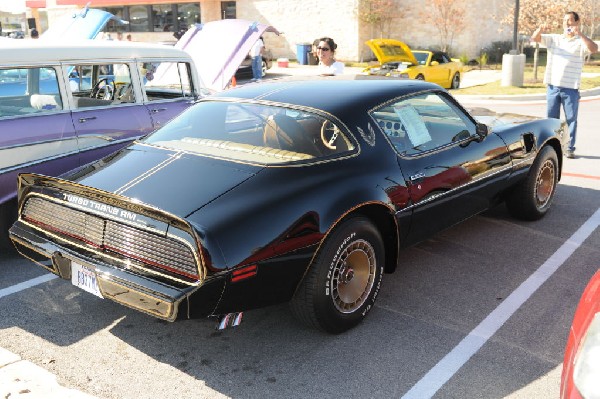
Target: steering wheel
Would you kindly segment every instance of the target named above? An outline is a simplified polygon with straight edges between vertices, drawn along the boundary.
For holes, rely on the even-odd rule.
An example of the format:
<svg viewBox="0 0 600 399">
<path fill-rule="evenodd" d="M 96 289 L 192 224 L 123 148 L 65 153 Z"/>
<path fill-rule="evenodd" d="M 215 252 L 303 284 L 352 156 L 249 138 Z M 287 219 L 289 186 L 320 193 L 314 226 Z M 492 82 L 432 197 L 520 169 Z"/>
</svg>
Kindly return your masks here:
<svg viewBox="0 0 600 399">
<path fill-rule="evenodd" d="M 321 138 L 323 145 L 329 149 L 333 150 L 337 149 L 335 142 L 337 140 L 339 133 L 338 127 L 331 122 L 327 120 L 322 123 L 321 129 Z"/>
<path fill-rule="evenodd" d="M 106 77 L 99 80 L 94 86 L 89 97 L 103 100 L 112 100 L 114 95 L 114 81 L 107 77 Z M 101 86 L 102 82 L 105 85 Z"/>
</svg>

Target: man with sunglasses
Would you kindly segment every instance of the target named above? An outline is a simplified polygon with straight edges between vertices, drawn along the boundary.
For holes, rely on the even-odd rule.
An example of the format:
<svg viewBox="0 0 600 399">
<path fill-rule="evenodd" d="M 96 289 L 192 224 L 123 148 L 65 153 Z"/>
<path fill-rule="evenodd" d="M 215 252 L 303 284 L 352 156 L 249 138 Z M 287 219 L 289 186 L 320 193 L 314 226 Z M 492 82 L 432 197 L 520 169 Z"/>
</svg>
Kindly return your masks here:
<svg viewBox="0 0 600 399">
<path fill-rule="evenodd" d="M 342 62 L 336 61 L 334 57 L 337 46 L 333 39 L 326 37 L 322 37 L 319 41 L 317 48 L 317 55 L 319 59 L 319 71 L 320 75 L 326 76 L 330 76 L 343 74 L 344 70 L 344 65 Z"/>
</svg>

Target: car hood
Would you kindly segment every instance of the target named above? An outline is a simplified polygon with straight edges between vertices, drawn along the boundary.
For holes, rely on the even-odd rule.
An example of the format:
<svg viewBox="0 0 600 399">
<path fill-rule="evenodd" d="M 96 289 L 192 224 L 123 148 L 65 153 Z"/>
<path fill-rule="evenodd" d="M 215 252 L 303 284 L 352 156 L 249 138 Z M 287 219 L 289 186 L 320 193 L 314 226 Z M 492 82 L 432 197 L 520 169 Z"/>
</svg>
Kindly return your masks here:
<svg viewBox="0 0 600 399">
<path fill-rule="evenodd" d="M 372 39 L 364 43 L 366 43 L 382 65 L 391 62 L 407 62 L 417 66 L 418 63 L 411 50 L 405 43 L 392 39 Z"/>
<path fill-rule="evenodd" d="M 266 32 L 272 32 L 278 35 L 279 33 L 274 27 L 240 19 L 228 19 L 193 25 L 174 46 L 188 52 L 192 57 L 201 78 L 205 85 L 211 90 L 222 91 L 227 85 L 256 41 Z"/>
<path fill-rule="evenodd" d="M 79 40 L 86 39 L 94 39 L 98 34 L 111 19 L 119 24 L 127 24 L 128 22 L 120 19 L 108 12 L 97 9 L 88 9 L 87 6 L 83 9 L 70 15 L 67 15 L 55 23 L 40 36 L 40 40 L 49 41 Z"/>
<path fill-rule="evenodd" d="M 489 109 L 480 107 L 467 108 L 467 111 L 479 122 L 483 123 L 491 127 L 498 127 L 529 122 L 536 120 L 542 119 L 542 118 L 534 116 L 511 113 L 497 113 Z"/>
<path fill-rule="evenodd" d="M 261 170 L 260 166 L 241 165 L 235 163 L 138 144 L 133 145 L 98 162 L 87 166 L 69 178 L 80 184 L 130 198 L 134 201 L 146 204 L 181 217 L 187 217 L 195 211 L 249 179 Z"/>
</svg>

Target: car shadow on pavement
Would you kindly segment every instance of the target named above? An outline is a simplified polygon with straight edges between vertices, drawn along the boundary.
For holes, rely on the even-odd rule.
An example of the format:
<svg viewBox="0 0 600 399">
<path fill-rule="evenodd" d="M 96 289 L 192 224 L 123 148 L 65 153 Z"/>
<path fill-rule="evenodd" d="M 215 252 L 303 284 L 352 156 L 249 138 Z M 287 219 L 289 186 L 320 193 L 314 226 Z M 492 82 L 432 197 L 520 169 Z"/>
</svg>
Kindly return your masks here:
<svg viewBox="0 0 600 399">
<path fill-rule="evenodd" d="M 188 397 L 195 388 L 199 397 L 225 396 L 235 398 L 398 397 L 405 393 L 545 260 L 550 256 L 559 242 L 569 236 L 587 216 L 575 212 L 572 204 L 586 197 L 600 203 L 599 192 L 582 188 L 559 186 L 554 206 L 547 217 L 536 223 L 514 221 L 502 205 L 441 233 L 418 245 L 403 251 L 398 271 L 385 277 L 377 304 L 362 324 L 341 335 L 330 335 L 304 327 L 293 318 L 286 304 L 246 312 L 240 327 L 217 331 L 214 319 L 188 320 L 169 323 L 100 299 L 77 289 L 65 281 L 57 279 L 13 295 L 19 306 L 5 307 L 0 322 L 0 332 L 16 326 L 59 347 L 35 355 L 57 358 L 55 367 L 68 367 L 67 353 L 87 347 L 90 339 L 102 346 L 89 353 L 90 359 L 70 376 L 94 395 L 114 391 L 114 395 L 102 395 L 105 399 L 129 397 Z M 461 391 L 467 397 L 504 397 L 536 380 L 559 365 L 572 315 L 568 309 L 577 302 L 579 293 L 566 293 L 558 280 L 543 289 L 561 291 L 549 298 L 552 315 L 545 312 L 517 314 L 482 350 L 478 363 L 469 363 L 448 386 L 450 397 Z M 132 369 L 139 378 L 126 381 L 127 393 L 117 392 L 114 376 L 132 376 Z M 181 378 L 172 371 L 165 375 L 165 364 L 184 374 Z M 568 223 L 557 215 L 573 213 Z M 533 242 L 537 247 L 533 254 L 529 245 L 520 244 Z M 553 332 L 538 327 L 552 325 Z M 93 336 L 102 331 L 102 342 Z M 100 368 L 110 370 L 109 374 L 99 372 Z M 527 305 L 537 307 L 538 301 Z"/>
</svg>

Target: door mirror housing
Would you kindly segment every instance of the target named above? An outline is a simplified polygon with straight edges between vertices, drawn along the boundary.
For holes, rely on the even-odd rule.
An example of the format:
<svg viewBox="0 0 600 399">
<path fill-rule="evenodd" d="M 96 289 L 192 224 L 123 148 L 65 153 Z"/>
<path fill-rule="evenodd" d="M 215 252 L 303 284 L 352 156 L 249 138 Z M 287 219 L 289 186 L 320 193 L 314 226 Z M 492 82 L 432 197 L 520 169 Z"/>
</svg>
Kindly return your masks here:
<svg viewBox="0 0 600 399">
<path fill-rule="evenodd" d="M 476 126 L 476 134 L 482 139 L 483 139 L 488 136 L 491 131 L 491 129 L 488 125 L 481 123 L 477 123 Z"/>
</svg>

